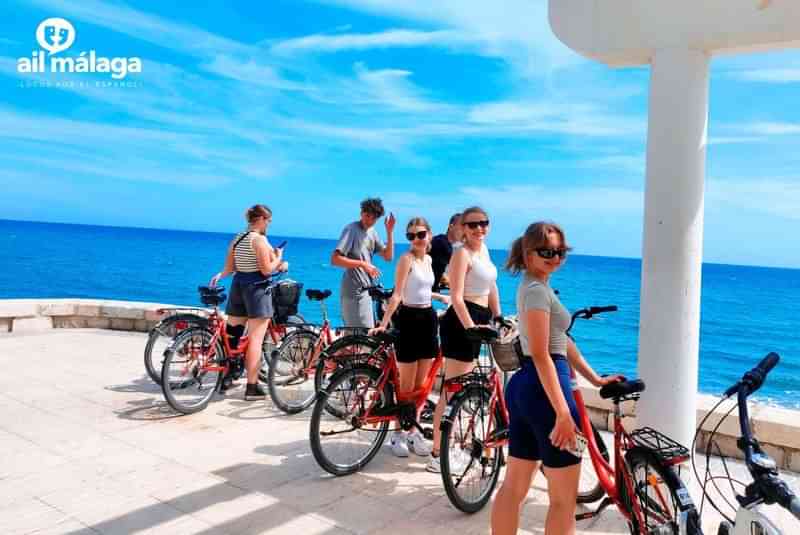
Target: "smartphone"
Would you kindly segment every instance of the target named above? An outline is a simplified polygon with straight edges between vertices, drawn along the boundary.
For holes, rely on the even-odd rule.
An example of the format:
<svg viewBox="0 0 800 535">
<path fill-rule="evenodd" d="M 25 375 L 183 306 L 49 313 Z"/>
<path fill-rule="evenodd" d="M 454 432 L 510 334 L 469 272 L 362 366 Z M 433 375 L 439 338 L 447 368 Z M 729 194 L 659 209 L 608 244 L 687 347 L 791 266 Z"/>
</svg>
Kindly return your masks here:
<svg viewBox="0 0 800 535">
<path fill-rule="evenodd" d="M 287 240 L 283 240 L 276 248 L 278 249 L 282 249 L 286 246 L 287 242 Z"/>
<path fill-rule="evenodd" d="M 566 450 L 573 455 L 577 457 L 581 458 L 588 445 L 588 441 L 584 434 L 579 432 L 576 435 L 576 443 L 574 449 L 570 448 Z"/>
</svg>

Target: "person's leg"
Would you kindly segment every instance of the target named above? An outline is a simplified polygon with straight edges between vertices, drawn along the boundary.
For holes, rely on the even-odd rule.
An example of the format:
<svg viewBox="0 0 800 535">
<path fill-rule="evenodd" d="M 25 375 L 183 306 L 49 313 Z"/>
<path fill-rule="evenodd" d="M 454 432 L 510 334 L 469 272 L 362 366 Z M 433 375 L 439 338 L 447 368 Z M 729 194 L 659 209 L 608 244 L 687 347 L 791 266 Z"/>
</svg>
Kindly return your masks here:
<svg viewBox="0 0 800 535">
<path fill-rule="evenodd" d="M 521 509 L 532 483 L 533 478 L 539 467 L 540 461 L 527 460 L 509 456 L 505 472 L 504 481 L 495 498 L 491 513 L 491 535 L 513 535 L 517 534 Z"/>
<path fill-rule="evenodd" d="M 262 349 L 263 342 L 270 318 L 252 318 L 248 320 L 248 344 L 245 358 L 248 384 L 258 384 L 258 372 L 261 367 Z"/>
<path fill-rule="evenodd" d="M 399 395 L 413 391 L 415 388 L 418 366 L 418 362 L 397 362 L 399 376 Z"/>
<path fill-rule="evenodd" d="M 545 526 L 545 535 L 574 535 L 576 530 L 575 517 L 577 493 L 580 474 L 580 463 L 575 465 L 559 468 L 544 467 L 544 473 L 548 482 L 549 506 Z"/>
<path fill-rule="evenodd" d="M 416 390 L 421 389 L 426 379 L 434 360 L 433 358 L 424 358 L 417 361 L 416 365 L 417 365 L 416 369 L 415 378 L 413 384 L 413 388 Z"/>
<path fill-rule="evenodd" d="M 434 437 L 432 453 L 433 457 L 438 457 L 440 449 L 441 433 L 439 428 L 443 412 L 449 399 L 446 393 L 446 389 L 443 389 L 439 399 L 435 410 L 433 423 Z M 465 362 L 449 358 L 445 358 L 445 383 L 448 379 L 469 373 L 474 367 L 473 361 Z"/>
</svg>

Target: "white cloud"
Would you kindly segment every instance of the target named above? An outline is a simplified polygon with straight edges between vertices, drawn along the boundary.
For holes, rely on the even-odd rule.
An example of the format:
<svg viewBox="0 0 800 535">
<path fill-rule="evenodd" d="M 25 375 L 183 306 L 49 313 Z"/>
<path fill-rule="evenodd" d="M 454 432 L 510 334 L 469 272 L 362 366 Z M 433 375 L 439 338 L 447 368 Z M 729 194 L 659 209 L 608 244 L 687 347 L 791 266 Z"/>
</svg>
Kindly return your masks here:
<svg viewBox="0 0 800 535">
<path fill-rule="evenodd" d="M 718 204 L 717 208 L 727 208 L 733 212 L 757 212 L 800 222 L 800 177 L 783 177 L 781 178 L 751 179 L 719 179 L 713 178 L 708 181 L 706 203 L 707 208 Z"/>
<path fill-rule="evenodd" d="M 319 34 L 279 41 L 273 44 L 270 50 L 274 53 L 281 55 L 288 55 L 300 53 L 328 53 L 346 50 L 362 50 L 380 48 L 420 47 L 428 46 L 451 47 L 463 45 L 471 42 L 464 34 L 452 30 L 422 31 L 403 29 L 393 29 L 377 33 L 363 34 Z"/>
<path fill-rule="evenodd" d="M 502 58 L 515 66 L 519 74 L 526 77 L 543 77 L 556 70 L 584 63 L 583 59 L 560 42 L 549 27 L 546 0 L 504 0 L 501 6 L 480 0 L 401 0 L 319 0 L 322 2 L 378 14 L 402 18 L 424 24 L 432 24 L 456 31 L 460 35 L 470 36 L 482 55 Z"/>
<path fill-rule="evenodd" d="M 431 111 L 445 107 L 426 100 L 422 97 L 422 91 L 409 80 L 412 74 L 409 70 L 391 69 L 369 70 L 364 63 L 359 62 L 355 64 L 354 68 L 358 82 L 362 84 L 370 95 L 368 99 L 379 105 L 384 105 L 394 109 L 410 112 L 422 112 Z"/>
<path fill-rule="evenodd" d="M 800 134 L 800 123 L 770 122 L 757 122 L 744 127 L 744 129 L 760 135 L 793 135 Z"/>
<path fill-rule="evenodd" d="M 782 84 L 787 83 L 795 83 L 800 82 L 800 68 L 769 68 L 767 69 L 760 69 L 748 70 L 732 73 L 730 76 L 735 79 L 752 82 L 758 82 Z"/>
</svg>

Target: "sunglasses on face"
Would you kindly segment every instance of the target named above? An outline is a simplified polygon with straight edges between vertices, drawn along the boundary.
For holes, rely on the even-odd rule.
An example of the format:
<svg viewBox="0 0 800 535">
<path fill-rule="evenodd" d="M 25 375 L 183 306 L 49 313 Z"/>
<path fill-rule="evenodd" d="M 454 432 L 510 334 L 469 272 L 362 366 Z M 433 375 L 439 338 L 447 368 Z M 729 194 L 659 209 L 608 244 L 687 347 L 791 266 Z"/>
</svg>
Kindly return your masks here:
<svg viewBox="0 0 800 535">
<path fill-rule="evenodd" d="M 463 223 L 469 228 L 473 230 L 477 229 L 479 227 L 483 228 L 487 228 L 490 224 L 489 220 L 482 220 L 478 221 L 471 221 Z"/>
<path fill-rule="evenodd" d="M 538 256 L 544 259 L 551 259 L 557 256 L 563 259 L 567 256 L 567 249 L 562 249 L 540 248 L 535 250 Z"/>
<path fill-rule="evenodd" d="M 416 239 L 422 240 L 423 238 L 424 240 L 427 235 L 427 230 L 422 230 L 424 231 L 419 231 L 415 233 L 411 232 L 406 233 L 406 238 L 407 236 L 408 241 L 413 241 Z"/>
</svg>

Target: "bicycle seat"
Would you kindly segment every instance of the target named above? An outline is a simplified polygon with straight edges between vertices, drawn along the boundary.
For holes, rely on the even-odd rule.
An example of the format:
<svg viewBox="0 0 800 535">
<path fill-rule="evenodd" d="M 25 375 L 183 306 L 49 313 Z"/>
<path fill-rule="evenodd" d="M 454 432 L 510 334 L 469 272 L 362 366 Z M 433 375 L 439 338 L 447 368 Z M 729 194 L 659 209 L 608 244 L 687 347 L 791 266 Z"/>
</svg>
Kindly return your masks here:
<svg viewBox="0 0 800 535">
<path fill-rule="evenodd" d="M 612 383 L 601 387 L 599 394 L 603 399 L 619 399 L 639 393 L 645 390 L 645 384 L 640 378 L 635 380 Z"/>
<path fill-rule="evenodd" d="M 395 329 L 387 329 L 389 330 L 378 332 L 373 336 L 384 343 L 389 344 L 394 344 L 397 340 L 399 336 L 399 330 Z"/>
<path fill-rule="evenodd" d="M 217 306 L 223 303 L 227 297 L 225 293 L 224 294 L 225 288 L 222 286 L 216 286 L 212 287 L 206 286 L 201 286 L 197 288 L 200 295 L 200 299 L 203 304 L 207 306 Z"/>
<path fill-rule="evenodd" d="M 307 289 L 306 294 L 309 300 L 322 301 L 328 298 L 332 294 L 331 290 L 325 290 Z"/>
<path fill-rule="evenodd" d="M 380 286 L 370 286 L 363 289 L 368 292 L 371 298 L 374 300 L 384 301 L 390 299 L 393 293 L 393 289 L 385 289 Z"/>
<path fill-rule="evenodd" d="M 474 327 L 466 330 L 466 336 L 473 341 L 484 342 L 489 342 L 494 340 L 499 337 L 498 331 L 492 328 L 488 327 Z"/>
</svg>

